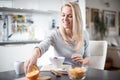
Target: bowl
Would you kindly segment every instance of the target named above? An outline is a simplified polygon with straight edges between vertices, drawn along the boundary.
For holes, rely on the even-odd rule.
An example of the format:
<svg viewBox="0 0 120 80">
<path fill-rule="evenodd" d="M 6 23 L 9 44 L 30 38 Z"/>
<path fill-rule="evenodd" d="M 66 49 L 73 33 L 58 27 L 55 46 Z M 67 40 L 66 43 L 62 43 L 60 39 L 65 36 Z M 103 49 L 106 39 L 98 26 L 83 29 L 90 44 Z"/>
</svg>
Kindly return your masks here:
<svg viewBox="0 0 120 80">
<path fill-rule="evenodd" d="M 61 68 L 65 59 L 65 57 L 50 57 L 50 60 L 52 64 L 55 68 Z"/>
<path fill-rule="evenodd" d="M 73 67 L 75 68 L 68 69 L 68 75 L 70 79 L 75 80 L 80 80 L 84 79 L 86 74 L 87 68 L 83 67 Z"/>
</svg>

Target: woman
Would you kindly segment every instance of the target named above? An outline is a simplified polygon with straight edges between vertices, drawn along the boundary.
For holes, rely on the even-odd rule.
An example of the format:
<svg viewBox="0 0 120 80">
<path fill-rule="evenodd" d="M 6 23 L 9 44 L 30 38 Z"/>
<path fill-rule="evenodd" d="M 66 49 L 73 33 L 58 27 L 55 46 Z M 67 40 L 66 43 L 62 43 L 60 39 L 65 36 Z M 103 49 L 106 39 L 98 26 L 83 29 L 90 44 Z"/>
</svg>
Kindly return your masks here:
<svg viewBox="0 0 120 80">
<path fill-rule="evenodd" d="M 82 26 L 83 28 L 81 14 L 79 6 L 76 2 L 69 2 L 65 4 L 61 7 L 61 27 L 60 25 L 59 29 L 54 29 L 49 36 L 48 36 L 37 46 L 36 47 L 33 52 L 33 53 L 32 57 L 25 62 L 25 71 L 26 73 L 29 69 L 29 68 L 32 64 L 36 64 L 37 63 L 37 59 L 44 53 L 48 50 L 49 46 L 52 45 L 54 47 L 55 53 L 57 56 L 64 56 L 65 58 L 65 59 L 64 63 L 74 65 L 83 64 L 87 64 L 89 62 L 89 58 L 90 54 L 89 55 L 87 51 L 88 47 L 88 35 L 84 32 L 83 31 Z"/>
</svg>

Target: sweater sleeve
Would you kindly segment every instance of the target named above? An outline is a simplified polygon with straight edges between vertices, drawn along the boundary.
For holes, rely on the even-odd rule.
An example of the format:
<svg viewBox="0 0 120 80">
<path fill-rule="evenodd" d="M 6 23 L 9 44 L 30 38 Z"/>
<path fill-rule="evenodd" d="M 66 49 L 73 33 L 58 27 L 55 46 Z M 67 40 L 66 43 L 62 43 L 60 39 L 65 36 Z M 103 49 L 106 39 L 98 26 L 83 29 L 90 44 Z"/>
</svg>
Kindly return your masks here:
<svg viewBox="0 0 120 80">
<path fill-rule="evenodd" d="M 36 47 L 40 48 L 42 55 L 44 53 L 49 49 L 50 45 L 52 45 L 53 44 L 55 31 L 53 29 L 50 33 L 50 34 L 47 35 L 44 40 L 39 43 Z"/>
<path fill-rule="evenodd" d="M 84 53 L 83 57 L 85 58 L 86 57 L 90 57 L 90 54 L 88 50 L 89 42 L 89 36 L 87 31 L 84 31 Z"/>
</svg>

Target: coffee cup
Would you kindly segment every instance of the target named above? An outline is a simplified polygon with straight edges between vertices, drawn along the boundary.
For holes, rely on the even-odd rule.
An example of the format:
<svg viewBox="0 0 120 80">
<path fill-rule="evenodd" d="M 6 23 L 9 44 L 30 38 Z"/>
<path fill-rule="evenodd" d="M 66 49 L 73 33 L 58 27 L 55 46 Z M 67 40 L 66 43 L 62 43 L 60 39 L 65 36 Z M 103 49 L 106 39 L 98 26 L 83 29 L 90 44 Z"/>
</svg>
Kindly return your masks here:
<svg viewBox="0 0 120 80">
<path fill-rule="evenodd" d="M 17 75 L 18 74 L 23 74 L 24 72 L 24 62 L 20 61 L 15 61 L 14 64 L 14 69 Z"/>
<path fill-rule="evenodd" d="M 65 59 L 65 57 L 50 57 L 50 60 L 52 64 L 55 68 L 62 68 L 63 63 Z"/>
</svg>

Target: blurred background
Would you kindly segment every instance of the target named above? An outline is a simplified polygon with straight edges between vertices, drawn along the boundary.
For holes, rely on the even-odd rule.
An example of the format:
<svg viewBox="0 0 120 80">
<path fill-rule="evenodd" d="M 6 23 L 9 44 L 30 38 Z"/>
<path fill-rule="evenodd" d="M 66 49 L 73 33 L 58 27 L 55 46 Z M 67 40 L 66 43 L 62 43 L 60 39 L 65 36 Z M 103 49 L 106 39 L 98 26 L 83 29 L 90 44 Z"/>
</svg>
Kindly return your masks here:
<svg viewBox="0 0 120 80">
<path fill-rule="evenodd" d="M 0 72 L 4 71 L 13 70 L 13 63 L 16 61 L 24 61 L 30 56 L 35 45 L 36 45 L 41 41 L 42 41 L 47 34 L 49 34 L 50 30 L 59 27 L 60 23 L 60 8 L 62 4 L 68 1 L 77 1 L 80 6 L 82 12 L 83 24 L 84 30 L 87 30 L 89 34 L 90 40 L 106 40 L 108 43 L 108 48 L 105 69 L 119 71 L 120 67 L 120 62 L 119 64 L 120 58 L 120 8 L 119 3 L 120 5 L 120 0 L 0 0 Z M 50 50 L 45 53 L 38 61 L 38 65 L 45 65 L 50 63 L 47 57 L 54 56 L 49 53 L 53 53 L 52 47 L 50 47 Z"/>
</svg>

